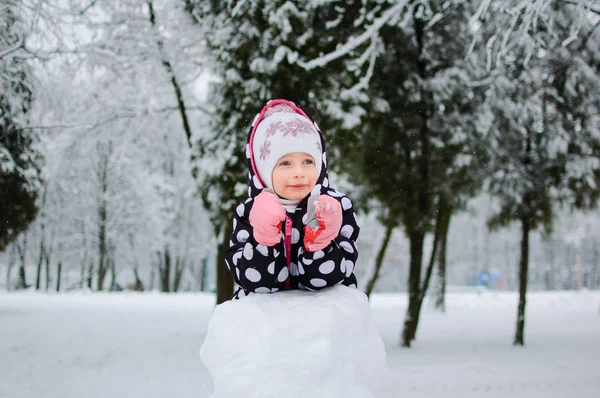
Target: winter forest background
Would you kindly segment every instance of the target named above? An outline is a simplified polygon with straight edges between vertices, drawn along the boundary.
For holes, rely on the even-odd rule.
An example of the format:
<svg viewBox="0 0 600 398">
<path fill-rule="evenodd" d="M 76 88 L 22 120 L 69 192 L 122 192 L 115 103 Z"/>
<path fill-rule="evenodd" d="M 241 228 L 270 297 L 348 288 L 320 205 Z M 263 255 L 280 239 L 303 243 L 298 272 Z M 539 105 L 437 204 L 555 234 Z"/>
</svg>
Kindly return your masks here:
<svg viewBox="0 0 600 398">
<path fill-rule="evenodd" d="M 309 1 L 95 0 L 1 0 L 0 11 L 0 290 L 32 289 L 46 291 L 99 290 L 217 291 L 217 303 L 229 298 L 233 285 L 220 255 L 228 240 L 233 210 L 246 194 L 245 140 L 252 118 L 269 98 L 289 98 L 315 118 L 324 132 L 335 186 L 349 195 L 361 212 L 360 260 L 355 272 L 365 292 L 408 292 L 409 301 L 402 342 L 410 346 L 426 291 L 443 309 L 445 290 L 476 285 L 502 290 L 550 290 L 598 289 L 600 285 L 600 94 L 600 5 L 595 1 L 576 0 L 442 1 L 390 0 Z"/>
</svg>

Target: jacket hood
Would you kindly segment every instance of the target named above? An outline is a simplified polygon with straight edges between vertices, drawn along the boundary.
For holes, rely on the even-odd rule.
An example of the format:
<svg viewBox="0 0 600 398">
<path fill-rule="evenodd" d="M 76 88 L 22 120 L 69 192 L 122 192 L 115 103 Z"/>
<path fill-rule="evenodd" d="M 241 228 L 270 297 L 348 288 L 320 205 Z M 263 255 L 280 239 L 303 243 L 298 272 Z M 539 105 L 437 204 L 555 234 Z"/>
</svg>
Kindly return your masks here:
<svg viewBox="0 0 600 398">
<path fill-rule="evenodd" d="M 325 193 L 329 186 L 329 182 L 327 170 L 327 158 L 325 148 L 325 144 L 323 136 L 318 126 L 302 109 L 292 102 L 284 99 L 275 99 L 268 102 L 254 118 L 248 136 L 246 148 L 246 156 L 249 169 L 249 175 L 248 173 L 249 183 L 248 196 L 252 198 L 256 197 L 267 186 L 260 180 L 255 163 L 253 149 L 253 140 L 256 129 L 262 120 L 264 120 L 273 108 L 280 105 L 287 105 L 297 113 L 307 118 L 314 126 L 318 133 L 321 144 L 322 152 L 321 170 L 315 186 L 313 189 L 313 193 L 318 190 L 321 193 Z"/>
</svg>

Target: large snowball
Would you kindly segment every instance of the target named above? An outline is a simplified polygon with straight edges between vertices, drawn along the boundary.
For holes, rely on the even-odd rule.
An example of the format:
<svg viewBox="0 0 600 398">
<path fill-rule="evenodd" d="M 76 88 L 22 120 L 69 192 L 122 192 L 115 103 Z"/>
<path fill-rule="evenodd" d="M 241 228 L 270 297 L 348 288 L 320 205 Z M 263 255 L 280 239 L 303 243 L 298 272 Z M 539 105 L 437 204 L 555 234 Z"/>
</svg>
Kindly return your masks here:
<svg viewBox="0 0 600 398">
<path fill-rule="evenodd" d="M 385 348 L 373 322 L 367 297 L 360 291 L 342 286 L 338 286 L 315 292 L 309 292 L 296 290 L 269 294 L 255 294 L 217 306 L 209 323 L 208 332 L 200 351 L 200 355 L 212 378 L 215 392 L 210 398 L 225 398 L 238 397 L 267 398 L 271 397 L 302 398 L 367 398 L 372 397 L 385 366 Z"/>
</svg>

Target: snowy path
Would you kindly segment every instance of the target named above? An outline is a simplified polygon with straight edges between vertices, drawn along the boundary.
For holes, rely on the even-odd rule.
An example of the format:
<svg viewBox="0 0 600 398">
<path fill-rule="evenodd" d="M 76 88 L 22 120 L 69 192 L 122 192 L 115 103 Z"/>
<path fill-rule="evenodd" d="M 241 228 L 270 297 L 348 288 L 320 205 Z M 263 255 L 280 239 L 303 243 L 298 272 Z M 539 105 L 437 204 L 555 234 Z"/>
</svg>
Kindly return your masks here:
<svg viewBox="0 0 600 398">
<path fill-rule="evenodd" d="M 198 355 L 214 300 L 211 295 L 185 294 L 172 296 L 156 294 L 80 294 L 50 295 L 26 293 L 0 293 L 0 398 L 166 397 L 205 397 L 211 392 L 211 382 Z M 526 347 L 512 347 L 517 298 L 515 293 L 449 294 L 445 316 L 424 307 L 417 341 L 411 349 L 398 348 L 398 339 L 406 305 L 406 295 L 376 295 L 372 302 L 375 319 L 388 351 L 388 365 L 393 373 L 385 397 L 421 398 L 426 397 L 571 398 L 595 398 L 600 396 L 600 292 L 550 292 L 530 294 L 527 308 Z"/>
</svg>

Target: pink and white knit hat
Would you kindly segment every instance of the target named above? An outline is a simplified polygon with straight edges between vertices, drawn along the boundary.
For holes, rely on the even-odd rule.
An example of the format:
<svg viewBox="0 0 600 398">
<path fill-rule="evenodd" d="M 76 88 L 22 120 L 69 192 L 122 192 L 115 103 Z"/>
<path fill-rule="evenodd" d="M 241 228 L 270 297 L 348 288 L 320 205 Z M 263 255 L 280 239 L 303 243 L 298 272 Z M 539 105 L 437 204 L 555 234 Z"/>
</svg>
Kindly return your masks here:
<svg viewBox="0 0 600 398">
<path fill-rule="evenodd" d="M 252 150 L 254 163 L 259 178 L 266 187 L 273 188 L 272 179 L 272 171 L 279 159 L 286 154 L 296 152 L 306 152 L 314 158 L 318 176 L 321 172 L 322 160 L 322 148 L 320 134 L 308 118 L 298 113 L 291 107 L 284 104 L 280 104 L 268 109 L 259 123 L 254 132 L 252 144 Z"/>
</svg>

